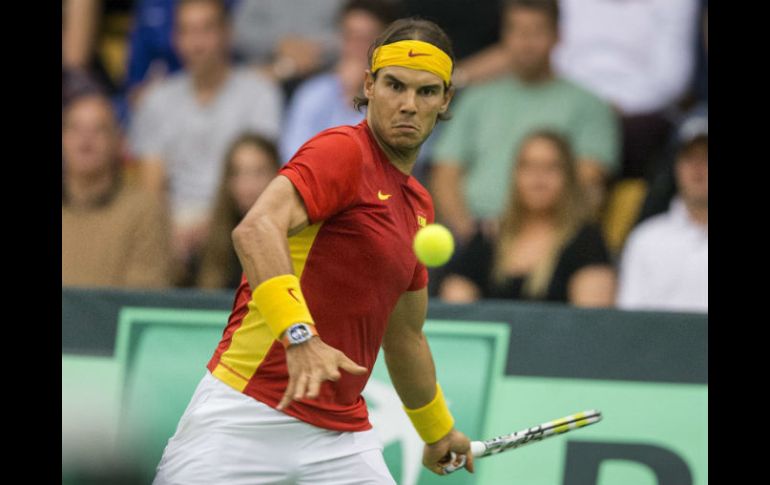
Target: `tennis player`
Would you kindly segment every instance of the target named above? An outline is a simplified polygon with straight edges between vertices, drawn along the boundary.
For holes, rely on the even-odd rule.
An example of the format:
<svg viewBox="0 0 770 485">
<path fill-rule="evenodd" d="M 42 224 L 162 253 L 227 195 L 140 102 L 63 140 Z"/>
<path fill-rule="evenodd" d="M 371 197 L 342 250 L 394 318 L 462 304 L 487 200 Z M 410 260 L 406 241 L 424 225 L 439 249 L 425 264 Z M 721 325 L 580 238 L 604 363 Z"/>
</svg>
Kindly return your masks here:
<svg viewBox="0 0 770 485">
<path fill-rule="evenodd" d="M 451 82 L 453 56 L 449 38 L 435 23 L 417 19 L 400 19 L 389 26 L 371 47 L 363 97 L 355 102 L 368 106 L 365 120 L 356 126 L 329 128 L 308 141 L 279 173 L 233 232 L 234 245 L 245 272 L 224 334 L 158 466 L 155 484 L 395 484 L 382 456 L 382 446 L 373 433 L 362 393 L 381 346 L 393 384 L 417 432 L 425 442 L 423 465 L 439 475 L 450 451 L 467 458 L 469 471 L 473 470 L 469 439 L 456 429 L 437 380 L 432 355 L 422 329 L 427 310 L 427 272 L 411 250 L 416 230 L 435 219 L 431 195 L 410 175 L 420 148 L 439 119 L 444 119 L 453 93 Z"/>
</svg>

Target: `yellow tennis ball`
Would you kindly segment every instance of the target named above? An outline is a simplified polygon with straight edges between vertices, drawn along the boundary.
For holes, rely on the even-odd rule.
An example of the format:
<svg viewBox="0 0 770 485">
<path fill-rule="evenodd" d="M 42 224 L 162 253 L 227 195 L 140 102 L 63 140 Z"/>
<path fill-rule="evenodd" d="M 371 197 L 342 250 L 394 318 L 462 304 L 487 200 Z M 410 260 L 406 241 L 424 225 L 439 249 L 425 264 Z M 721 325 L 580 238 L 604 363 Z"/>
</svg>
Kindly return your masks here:
<svg viewBox="0 0 770 485">
<path fill-rule="evenodd" d="M 454 250 L 454 241 L 451 233 L 445 226 L 438 224 L 429 224 L 418 231 L 415 236 L 413 246 L 414 251 L 419 261 L 429 267 L 435 267 L 440 266 L 448 262 L 452 255 Z"/>
</svg>

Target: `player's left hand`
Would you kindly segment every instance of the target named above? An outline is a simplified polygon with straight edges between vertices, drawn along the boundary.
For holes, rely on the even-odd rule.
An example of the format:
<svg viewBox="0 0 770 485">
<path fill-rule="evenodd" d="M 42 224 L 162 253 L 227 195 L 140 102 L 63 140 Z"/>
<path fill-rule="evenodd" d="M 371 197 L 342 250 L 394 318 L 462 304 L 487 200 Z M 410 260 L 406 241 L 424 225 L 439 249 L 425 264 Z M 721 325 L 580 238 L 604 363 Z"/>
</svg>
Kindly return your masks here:
<svg viewBox="0 0 770 485">
<path fill-rule="evenodd" d="M 425 445 L 423 456 L 423 465 L 433 472 L 439 475 L 445 475 L 443 467 L 449 464 L 451 457 L 451 453 L 454 452 L 456 456 L 453 464 L 458 466 L 463 455 L 467 458 L 465 467 L 470 473 L 474 473 L 473 456 L 471 451 L 469 438 L 461 432 L 453 428 L 447 435 L 440 440 L 434 443 Z"/>
</svg>

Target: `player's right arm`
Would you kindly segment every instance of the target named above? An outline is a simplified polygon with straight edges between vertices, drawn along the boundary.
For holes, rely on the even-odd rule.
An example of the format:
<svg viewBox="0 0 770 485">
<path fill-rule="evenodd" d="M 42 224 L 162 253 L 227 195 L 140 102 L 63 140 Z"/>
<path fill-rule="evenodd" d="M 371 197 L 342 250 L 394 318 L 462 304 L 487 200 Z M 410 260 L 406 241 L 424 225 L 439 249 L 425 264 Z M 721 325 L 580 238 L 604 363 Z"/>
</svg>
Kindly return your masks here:
<svg viewBox="0 0 770 485">
<path fill-rule="evenodd" d="M 294 274 L 290 255 L 287 237 L 300 231 L 310 223 L 304 202 L 290 180 L 280 174 L 268 186 L 237 227 L 232 234 L 235 249 L 251 288 L 256 289 L 264 282 L 278 276 Z M 339 368 L 360 376 L 368 370 L 356 364 L 341 352 L 327 345 L 317 336 L 304 343 L 290 346 L 286 352 L 286 357 L 289 379 L 286 391 L 277 409 L 282 409 L 293 400 L 317 397 L 322 382 L 326 380 L 337 381 L 340 377 Z"/>
</svg>

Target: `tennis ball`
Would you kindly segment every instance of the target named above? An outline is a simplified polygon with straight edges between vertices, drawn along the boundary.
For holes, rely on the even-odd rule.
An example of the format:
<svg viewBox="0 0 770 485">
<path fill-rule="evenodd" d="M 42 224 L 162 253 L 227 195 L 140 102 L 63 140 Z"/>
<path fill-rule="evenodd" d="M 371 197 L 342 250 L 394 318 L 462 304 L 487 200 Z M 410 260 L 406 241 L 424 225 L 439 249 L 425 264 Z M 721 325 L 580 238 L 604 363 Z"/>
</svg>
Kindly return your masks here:
<svg viewBox="0 0 770 485">
<path fill-rule="evenodd" d="M 448 229 L 442 225 L 438 224 L 429 224 L 418 231 L 415 236 L 413 244 L 414 251 L 419 261 L 429 267 L 435 267 L 440 266 L 448 262 L 452 255 L 454 250 L 454 241 L 452 235 Z"/>
</svg>

